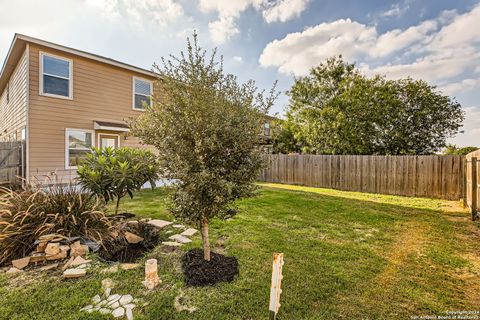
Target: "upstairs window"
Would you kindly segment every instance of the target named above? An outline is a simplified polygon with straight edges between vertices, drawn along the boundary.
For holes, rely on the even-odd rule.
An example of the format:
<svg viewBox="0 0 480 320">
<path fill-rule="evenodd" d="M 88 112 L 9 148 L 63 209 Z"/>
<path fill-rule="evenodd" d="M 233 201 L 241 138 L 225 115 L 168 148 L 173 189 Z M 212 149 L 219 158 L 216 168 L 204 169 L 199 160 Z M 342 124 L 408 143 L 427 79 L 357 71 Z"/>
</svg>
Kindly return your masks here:
<svg viewBox="0 0 480 320">
<path fill-rule="evenodd" d="M 264 124 L 264 135 L 266 136 L 270 136 L 270 125 L 268 122 Z"/>
<path fill-rule="evenodd" d="M 138 110 L 145 110 L 145 104 L 151 106 L 152 84 L 152 82 L 147 80 L 134 77 L 133 80 L 133 109 Z"/>
<path fill-rule="evenodd" d="M 40 94 L 49 96 L 72 99 L 72 60 L 51 55 L 44 53 L 40 53 Z"/>
</svg>

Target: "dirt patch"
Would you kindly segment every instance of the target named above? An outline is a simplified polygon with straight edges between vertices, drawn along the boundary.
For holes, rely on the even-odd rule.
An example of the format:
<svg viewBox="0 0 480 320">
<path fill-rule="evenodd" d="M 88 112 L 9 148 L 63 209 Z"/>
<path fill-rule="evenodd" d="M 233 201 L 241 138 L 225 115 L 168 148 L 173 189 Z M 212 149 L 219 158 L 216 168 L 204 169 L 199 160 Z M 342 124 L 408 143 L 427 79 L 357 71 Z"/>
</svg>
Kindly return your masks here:
<svg viewBox="0 0 480 320">
<path fill-rule="evenodd" d="M 189 251 L 182 257 L 182 268 L 186 279 L 186 284 L 190 286 L 204 286 L 213 285 L 219 282 L 231 282 L 239 272 L 238 267 L 238 260 L 234 257 L 230 257 L 211 252 L 211 260 L 207 261 L 203 259 L 203 250 L 197 248 Z"/>
<path fill-rule="evenodd" d="M 124 237 L 119 237 L 112 241 L 104 243 L 104 247 L 99 251 L 100 258 L 109 262 L 114 262 L 131 263 L 143 257 L 144 254 L 154 249 L 162 240 L 162 238 L 157 228 L 147 223 L 138 223 L 136 226 L 130 225 L 125 229 L 145 239 L 138 243 L 128 243 Z"/>
</svg>

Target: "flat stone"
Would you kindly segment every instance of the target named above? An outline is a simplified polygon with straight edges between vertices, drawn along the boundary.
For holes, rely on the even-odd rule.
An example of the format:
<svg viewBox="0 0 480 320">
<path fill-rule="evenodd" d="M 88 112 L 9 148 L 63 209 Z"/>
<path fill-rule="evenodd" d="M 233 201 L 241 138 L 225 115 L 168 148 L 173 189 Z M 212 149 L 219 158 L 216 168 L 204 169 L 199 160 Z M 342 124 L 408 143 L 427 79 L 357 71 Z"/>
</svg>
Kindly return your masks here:
<svg viewBox="0 0 480 320">
<path fill-rule="evenodd" d="M 79 310 L 82 311 L 88 311 L 93 309 L 93 305 L 88 305 L 86 306 Z"/>
<path fill-rule="evenodd" d="M 183 244 L 178 242 L 173 242 L 167 241 L 169 242 L 162 242 L 163 245 L 173 247 L 178 247 L 183 246 Z"/>
<path fill-rule="evenodd" d="M 164 220 L 154 219 L 147 222 L 147 223 L 159 228 L 163 228 L 167 226 L 172 224 L 172 222 L 166 221 Z"/>
<path fill-rule="evenodd" d="M 109 302 L 107 300 L 102 300 L 96 305 L 100 307 L 107 305 L 106 304 Z"/>
<path fill-rule="evenodd" d="M 68 269 L 63 272 L 63 277 L 66 278 L 77 278 L 82 277 L 86 275 L 86 270 L 82 269 Z"/>
<path fill-rule="evenodd" d="M 176 234 L 169 237 L 168 239 L 176 241 L 180 243 L 184 244 L 192 242 L 192 240 L 180 234 Z"/>
<path fill-rule="evenodd" d="M 107 315 L 105 314 L 110 314 L 111 312 L 111 310 L 106 308 L 100 308 L 98 311 L 102 314 Z"/>
<path fill-rule="evenodd" d="M 5 272 L 9 274 L 16 273 L 24 272 L 24 270 L 21 270 L 14 267 L 12 267 Z"/>
<path fill-rule="evenodd" d="M 92 298 L 92 302 L 95 304 L 96 304 L 100 303 L 102 299 L 101 299 L 100 295 L 96 294 L 98 295 L 96 295 Z"/>
<path fill-rule="evenodd" d="M 181 224 L 174 224 L 173 227 L 176 228 L 185 228 L 185 226 Z"/>
<path fill-rule="evenodd" d="M 58 268 L 59 264 L 57 263 L 53 263 L 55 264 L 51 264 L 44 266 L 40 268 L 39 267 L 39 271 L 46 271 Z"/>
<path fill-rule="evenodd" d="M 64 239 L 68 239 L 68 238 L 59 234 L 53 233 L 55 234 L 49 234 L 40 236 L 38 239 L 38 240 L 42 242 L 43 241 L 59 241 Z"/>
<path fill-rule="evenodd" d="M 45 253 L 33 253 L 30 257 L 30 263 L 33 263 L 42 262 L 46 260 L 46 256 Z"/>
<path fill-rule="evenodd" d="M 114 273 L 118 272 L 119 265 L 117 264 L 115 264 L 107 268 L 102 271 L 104 273 Z"/>
<path fill-rule="evenodd" d="M 120 307 L 116 308 L 116 309 L 112 311 L 112 316 L 115 318 L 123 317 L 125 314 L 125 309 L 123 307 Z"/>
<path fill-rule="evenodd" d="M 71 262 L 70 266 L 78 266 L 86 264 L 91 262 L 91 260 L 87 260 L 83 258 L 80 256 L 76 256 L 72 262 Z"/>
<path fill-rule="evenodd" d="M 126 308 L 126 314 L 127 320 L 132 320 L 134 319 L 133 314 L 133 312 L 131 308 Z"/>
<path fill-rule="evenodd" d="M 119 265 L 122 270 L 130 270 L 135 269 L 141 266 L 139 265 L 141 264 L 135 263 L 123 263 Z"/>
<path fill-rule="evenodd" d="M 127 309 L 134 309 L 136 306 L 136 304 L 130 303 L 123 306 Z"/>
<path fill-rule="evenodd" d="M 120 307 L 120 303 L 117 301 L 114 302 L 108 305 L 107 306 L 112 309 L 116 309 L 116 308 Z"/>
<path fill-rule="evenodd" d="M 114 286 L 115 285 L 113 280 L 109 278 L 108 278 L 101 280 L 102 289 L 104 290 L 108 288 L 113 288 Z"/>
<path fill-rule="evenodd" d="M 120 299 L 119 301 L 122 306 L 124 306 L 132 302 L 133 301 L 133 297 L 130 295 L 123 295 Z"/>
<path fill-rule="evenodd" d="M 63 271 L 69 268 L 72 263 L 75 259 L 75 257 L 71 257 L 63 266 L 62 269 Z"/>
<path fill-rule="evenodd" d="M 199 231 L 193 228 L 188 228 L 188 229 L 181 233 L 181 235 L 185 236 L 190 237 L 197 233 Z"/>
<path fill-rule="evenodd" d="M 83 264 L 76 267 L 78 269 L 88 269 L 89 265 L 90 264 Z"/>
<path fill-rule="evenodd" d="M 13 260 L 12 263 L 13 267 L 17 268 L 18 269 L 22 269 L 29 265 L 30 259 L 30 257 L 26 257 L 21 259 Z"/>
<path fill-rule="evenodd" d="M 48 243 L 45 249 L 45 254 L 48 256 L 54 256 L 60 253 L 60 244 L 58 243 Z"/>
<path fill-rule="evenodd" d="M 82 256 L 86 255 L 89 251 L 89 247 L 87 245 L 83 245 L 79 242 L 81 241 L 77 241 L 70 245 L 71 252 L 70 250 L 70 256 L 74 256 L 74 257 L 78 256 Z"/>
<path fill-rule="evenodd" d="M 112 288 L 106 288 L 104 291 L 104 297 L 107 298 L 109 297 L 111 292 Z"/>
<path fill-rule="evenodd" d="M 109 304 L 114 303 L 112 302 L 118 301 L 121 297 L 121 295 L 117 294 L 115 294 L 110 296 L 106 299 L 109 301 Z"/>
<path fill-rule="evenodd" d="M 135 244 L 143 241 L 145 239 L 137 235 L 130 232 L 125 232 L 124 234 L 126 239 L 128 243 L 133 244 Z"/>
<path fill-rule="evenodd" d="M 46 249 L 46 259 L 49 260 L 57 260 L 64 259 L 68 256 L 68 252 L 70 249 L 70 247 L 66 245 L 60 245 L 59 248 L 60 252 L 56 254 L 52 255 L 48 254 Z"/>
</svg>

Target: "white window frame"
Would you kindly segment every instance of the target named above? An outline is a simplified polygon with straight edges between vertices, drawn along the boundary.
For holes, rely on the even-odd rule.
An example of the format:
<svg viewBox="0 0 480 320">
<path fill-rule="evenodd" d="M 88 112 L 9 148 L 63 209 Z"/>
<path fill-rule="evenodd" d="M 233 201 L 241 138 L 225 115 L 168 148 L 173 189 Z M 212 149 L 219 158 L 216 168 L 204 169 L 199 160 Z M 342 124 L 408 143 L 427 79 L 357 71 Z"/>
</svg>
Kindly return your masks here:
<svg viewBox="0 0 480 320">
<path fill-rule="evenodd" d="M 149 98 L 150 104 L 150 108 L 152 105 L 153 85 L 153 81 L 151 80 L 139 77 L 133 76 L 132 79 L 132 109 L 138 111 L 145 111 L 145 109 L 137 108 L 135 106 L 135 80 L 139 80 L 144 81 L 150 83 L 150 94 Z M 141 95 L 144 95 L 142 94 L 138 93 Z"/>
<path fill-rule="evenodd" d="M 105 136 L 116 137 L 117 139 L 117 148 L 120 148 L 120 136 L 119 134 L 103 133 L 97 133 L 97 142 L 98 148 L 101 148 L 101 143 L 100 136 Z"/>
<path fill-rule="evenodd" d="M 95 134 L 94 130 L 78 128 L 65 128 L 65 169 L 77 169 L 77 166 L 70 166 L 69 163 L 69 131 L 80 131 L 88 133 L 91 133 L 92 141 L 92 146 L 90 147 L 95 147 Z"/>
<path fill-rule="evenodd" d="M 73 100 L 73 60 L 71 59 L 56 55 L 40 51 L 39 54 L 39 95 L 44 96 L 65 99 L 69 100 Z M 48 56 L 56 59 L 63 60 L 69 62 L 69 78 L 54 75 L 46 74 L 53 77 L 55 77 L 69 80 L 69 96 L 58 95 L 54 94 L 46 93 L 44 92 L 43 81 L 43 74 L 44 76 L 43 67 L 43 56 Z"/>
</svg>

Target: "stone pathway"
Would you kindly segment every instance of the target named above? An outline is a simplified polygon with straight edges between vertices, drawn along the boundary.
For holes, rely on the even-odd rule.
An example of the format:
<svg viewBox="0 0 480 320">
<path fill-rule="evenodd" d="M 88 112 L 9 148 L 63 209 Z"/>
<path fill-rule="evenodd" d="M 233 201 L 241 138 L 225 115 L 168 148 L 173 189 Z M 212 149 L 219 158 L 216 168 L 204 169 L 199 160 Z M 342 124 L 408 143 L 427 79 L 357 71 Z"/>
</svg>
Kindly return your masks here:
<svg viewBox="0 0 480 320">
<path fill-rule="evenodd" d="M 162 242 L 163 245 L 173 247 L 178 247 L 193 241 L 190 238 L 198 232 L 198 230 L 191 228 L 187 228 L 182 224 L 173 224 L 173 222 L 164 220 L 152 219 L 145 222 L 152 225 L 160 229 L 163 229 L 170 226 L 175 229 L 179 229 L 183 231 L 177 234 L 178 230 L 167 230 L 166 232 L 167 234 L 172 233 L 176 233 L 167 238 L 172 241 L 168 241 Z"/>
</svg>

